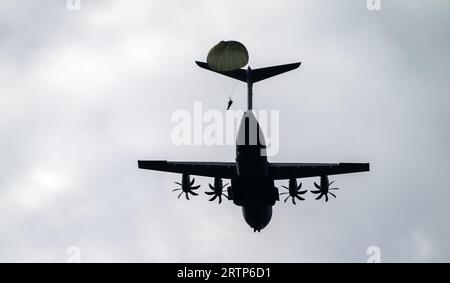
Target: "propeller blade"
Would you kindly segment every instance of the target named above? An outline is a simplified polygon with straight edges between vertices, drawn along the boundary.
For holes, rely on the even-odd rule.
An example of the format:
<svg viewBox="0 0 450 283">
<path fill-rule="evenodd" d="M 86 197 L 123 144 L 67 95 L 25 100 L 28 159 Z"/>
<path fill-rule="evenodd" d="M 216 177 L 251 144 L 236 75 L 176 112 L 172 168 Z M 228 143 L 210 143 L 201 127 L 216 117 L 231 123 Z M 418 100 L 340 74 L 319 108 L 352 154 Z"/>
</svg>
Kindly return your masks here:
<svg viewBox="0 0 450 283">
<path fill-rule="evenodd" d="M 229 196 L 225 194 L 221 194 L 224 196 L 229 200 Z"/>
<path fill-rule="evenodd" d="M 191 187 L 194 183 L 195 182 L 195 178 L 193 178 L 190 183 L 190 185 Z"/>
<path fill-rule="evenodd" d="M 205 194 L 210 195 L 214 195 L 217 193 L 213 192 L 205 192 Z"/>
<path fill-rule="evenodd" d="M 290 196 L 287 196 L 284 201 L 286 204 L 286 202 Z"/>
<path fill-rule="evenodd" d="M 180 198 L 183 193 L 182 191 L 178 196 L 178 200 Z"/>
<path fill-rule="evenodd" d="M 210 183 L 209 185 L 210 189 L 214 191 L 215 189 Z"/>
<path fill-rule="evenodd" d="M 210 201 L 214 201 L 217 197 L 217 195 L 215 195 L 210 199 L 208 200 Z"/>
<path fill-rule="evenodd" d="M 199 186 L 201 185 L 196 185 L 198 186 L 190 187 L 191 190 L 196 190 L 201 187 Z"/>
<path fill-rule="evenodd" d="M 328 193 L 331 194 L 335 199 L 336 197 L 336 195 L 331 192 Z"/>
<path fill-rule="evenodd" d="M 298 191 L 297 194 L 304 194 L 309 191 L 307 190 L 303 190 L 305 191 Z"/>
<path fill-rule="evenodd" d="M 183 189 L 179 188 L 177 189 L 172 190 L 172 192 L 178 191 Z"/>
<path fill-rule="evenodd" d="M 189 193 L 195 196 L 198 196 L 198 193 L 191 191 L 189 191 Z"/>
<path fill-rule="evenodd" d="M 188 192 L 185 192 L 186 198 L 187 200 L 191 200 L 189 198 L 189 196 Z"/>
<path fill-rule="evenodd" d="M 222 199 L 221 195 L 218 196 L 219 200 L 219 204 L 221 204 L 222 200 Z"/>
<path fill-rule="evenodd" d="M 300 183 L 297 188 L 299 191 L 301 189 L 302 185 L 302 183 Z"/>
<path fill-rule="evenodd" d="M 328 196 L 329 195 L 325 194 L 325 201 L 328 202 Z"/>
<path fill-rule="evenodd" d="M 317 189 L 321 190 L 321 188 L 315 181 L 314 184 Z"/>
<path fill-rule="evenodd" d="M 330 186 L 336 181 L 333 181 L 329 183 L 329 187 Z"/>
<path fill-rule="evenodd" d="M 328 189 L 331 190 L 339 190 L 341 188 L 330 188 L 332 189 Z"/>
<path fill-rule="evenodd" d="M 290 194 L 287 192 L 285 192 L 283 193 L 278 194 L 281 195 Z"/>
<path fill-rule="evenodd" d="M 317 200 L 321 199 L 323 195 L 324 194 L 320 194 L 316 199 Z"/>
<path fill-rule="evenodd" d="M 178 182 L 173 182 L 176 184 L 182 186 L 182 184 Z"/>
<path fill-rule="evenodd" d="M 283 185 L 282 186 L 282 187 L 288 190 L 289 190 L 289 188 Z"/>
<path fill-rule="evenodd" d="M 318 194 L 322 192 L 319 190 L 315 191 L 310 191 L 314 194 Z"/>
<path fill-rule="evenodd" d="M 300 200 L 302 201 L 306 200 L 298 195 L 295 196 L 295 197 Z"/>
<path fill-rule="evenodd" d="M 296 198 L 292 197 L 292 202 L 295 206 L 296 204 L 295 199 Z"/>
</svg>

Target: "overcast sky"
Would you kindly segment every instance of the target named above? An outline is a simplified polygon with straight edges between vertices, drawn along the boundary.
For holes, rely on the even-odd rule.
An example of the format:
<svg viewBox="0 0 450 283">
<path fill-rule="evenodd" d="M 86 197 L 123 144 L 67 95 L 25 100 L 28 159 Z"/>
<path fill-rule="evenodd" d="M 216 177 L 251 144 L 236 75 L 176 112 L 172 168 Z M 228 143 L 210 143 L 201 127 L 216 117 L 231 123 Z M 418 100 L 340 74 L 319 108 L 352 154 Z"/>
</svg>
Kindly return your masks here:
<svg viewBox="0 0 450 283">
<path fill-rule="evenodd" d="M 0 6 L 0 261 L 67 261 L 67 247 L 80 247 L 82 261 L 171 262 L 191 261 L 262 262 L 343 261 L 366 262 L 366 248 L 374 245 L 380 248 L 382 261 L 450 261 L 449 181 L 450 61 L 450 3 L 446 0 L 382 0 L 382 11 L 368 11 L 365 0 L 339 1 L 143 1 L 81 0 L 81 11 L 68 11 L 65 0 L 2 0 Z M 224 113 L 228 95 L 233 94 L 234 109 L 245 108 L 245 85 L 198 68 L 193 60 L 205 60 L 209 48 L 221 40 L 240 40 L 249 50 L 251 67 L 258 67 L 302 61 L 300 69 L 255 85 L 254 108 L 280 111 L 280 152 L 269 161 L 289 162 L 371 162 L 371 172 L 331 177 L 342 190 L 327 203 L 314 200 L 312 195 L 298 205 L 276 203 L 271 224 L 259 233 L 255 233 L 243 220 L 240 208 L 230 203 L 209 203 L 204 193 L 190 201 L 179 199 L 171 191 L 181 176 L 137 169 L 137 159 L 160 159 L 206 161 L 233 161 L 235 148 L 231 146 L 174 146 L 169 137 L 174 126 L 170 119 L 175 109 L 193 110 L 194 102 L 202 101 L 204 109 L 218 109 Z M 316 178 L 302 180 L 304 188 L 312 188 Z M 197 177 L 204 190 L 211 179 Z"/>
</svg>

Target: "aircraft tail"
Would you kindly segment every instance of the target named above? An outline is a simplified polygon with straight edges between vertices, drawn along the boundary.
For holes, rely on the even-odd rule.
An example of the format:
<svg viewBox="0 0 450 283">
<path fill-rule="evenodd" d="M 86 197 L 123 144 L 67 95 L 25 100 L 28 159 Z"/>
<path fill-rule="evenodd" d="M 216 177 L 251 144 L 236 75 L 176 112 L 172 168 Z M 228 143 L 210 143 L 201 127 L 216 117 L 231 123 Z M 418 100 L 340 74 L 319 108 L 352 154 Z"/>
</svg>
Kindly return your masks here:
<svg viewBox="0 0 450 283">
<path fill-rule="evenodd" d="M 255 69 L 248 68 L 248 70 L 242 69 L 232 70 L 234 71 L 221 72 L 213 70 L 209 67 L 207 63 L 201 62 L 196 61 L 196 63 L 199 67 L 233 78 L 241 81 L 247 83 L 253 83 L 275 76 L 295 69 L 300 66 L 301 62 L 294 63 L 288 64 Z"/>
</svg>

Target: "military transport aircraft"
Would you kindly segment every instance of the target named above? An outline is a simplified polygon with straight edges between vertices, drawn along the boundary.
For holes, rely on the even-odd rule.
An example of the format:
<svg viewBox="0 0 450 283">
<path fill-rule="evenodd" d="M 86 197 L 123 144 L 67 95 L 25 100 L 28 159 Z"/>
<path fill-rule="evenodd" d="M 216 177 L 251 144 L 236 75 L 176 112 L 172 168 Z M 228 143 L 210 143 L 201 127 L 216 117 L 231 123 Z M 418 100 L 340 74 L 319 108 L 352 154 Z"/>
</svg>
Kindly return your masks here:
<svg viewBox="0 0 450 283">
<path fill-rule="evenodd" d="M 327 203 L 329 195 L 336 197 L 332 191 L 339 189 L 329 187 L 334 183 L 329 181 L 328 176 L 333 175 L 369 171 L 369 163 L 274 163 L 268 162 L 266 154 L 262 154 L 266 148 L 263 134 L 257 121 L 252 111 L 252 84 L 300 67 L 301 62 L 256 69 L 240 69 L 224 72 L 212 70 L 207 63 L 196 62 L 199 67 L 224 75 L 243 82 L 247 83 L 248 110 L 244 113 L 240 124 L 236 142 L 236 157 L 235 162 L 186 162 L 155 160 L 138 161 L 138 168 L 182 174 L 181 183 L 175 182 L 181 187 L 173 191 L 180 191 L 178 198 L 184 193 L 189 201 L 189 195 L 198 196 L 197 190 L 200 186 L 194 186 L 195 179 L 190 179 L 191 175 L 210 177 L 214 178 L 214 185 L 209 184 L 210 190 L 206 194 L 212 196 L 210 201 L 217 199 L 221 204 L 222 196 L 233 201 L 235 205 L 242 207 L 243 217 L 250 227 L 259 232 L 270 222 L 272 215 L 272 206 L 278 201 L 280 195 L 286 195 L 285 202 L 290 198 L 295 205 L 295 199 L 303 201 L 306 190 L 301 190 L 302 184 L 297 184 L 297 178 L 320 177 L 320 184 L 314 183 L 316 190 L 310 191 L 317 195 L 316 199 L 324 198 Z M 280 194 L 273 181 L 284 179 L 289 180 L 288 186 L 283 186 L 287 191 Z M 223 185 L 222 179 L 231 179 L 231 186 Z M 228 194 L 223 193 L 225 188 Z"/>
</svg>

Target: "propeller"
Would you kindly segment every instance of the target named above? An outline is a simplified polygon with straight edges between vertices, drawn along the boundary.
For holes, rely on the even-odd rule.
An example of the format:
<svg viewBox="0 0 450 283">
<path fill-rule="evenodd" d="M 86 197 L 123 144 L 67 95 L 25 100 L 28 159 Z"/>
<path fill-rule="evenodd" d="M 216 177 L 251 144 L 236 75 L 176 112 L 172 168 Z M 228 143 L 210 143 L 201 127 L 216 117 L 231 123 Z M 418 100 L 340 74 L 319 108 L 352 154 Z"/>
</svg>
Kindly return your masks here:
<svg viewBox="0 0 450 283">
<path fill-rule="evenodd" d="M 323 176 L 321 177 L 320 186 L 316 183 L 314 182 L 315 187 L 319 190 L 311 191 L 311 192 L 315 194 L 319 194 L 319 196 L 315 198 L 317 200 L 321 199 L 324 195 L 325 197 L 325 202 L 328 202 L 328 194 L 329 194 L 335 198 L 336 198 L 336 195 L 333 193 L 329 191 L 334 190 L 339 190 L 339 188 L 330 188 L 330 187 L 334 182 L 335 181 L 329 182 L 328 177 L 329 176 Z"/>
<path fill-rule="evenodd" d="M 173 182 L 176 184 L 181 186 L 182 187 L 172 190 L 173 192 L 177 191 L 181 191 L 179 195 L 178 196 L 179 199 L 183 193 L 185 193 L 186 199 L 189 200 L 189 194 L 196 196 L 199 194 L 193 191 L 197 190 L 200 186 L 201 185 L 194 186 L 195 179 L 194 177 L 191 181 L 190 178 L 191 177 L 187 174 L 183 174 L 182 177 L 182 181 L 181 183 L 177 182 Z"/>
<path fill-rule="evenodd" d="M 229 198 L 229 197 L 223 193 L 223 189 L 230 184 L 227 184 L 223 185 L 222 179 L 218 177 L 217 176 L 214 180 L 214 186 L 210 184 L 209 185 L 209 186 L 212 191 L 205 192 L 205 194 L 212 196 L 209 200 L 210 201 L 214 201 L 217 197 L 219 201 L 219 205 L 222 201 L 222 196 L 225 196 L 228 200 Z"/>
<path fill-rule="evenodd" d="M 301 195 L 305 194 L 307 191 L 308 190 L 300 191 L 302 184 L 301 182 L 297 187 L 297 181 L 295 178 L 291 178 L 290 180 L 289 178 L 289 187 L 283 186 L 282 187 L 288 190 L 288 192 L 280 193 L 280 195 L 285 195 L 285 194 L 289 195 L 285 198 L 284 202 L 285 202 L 290 198 L 292 198 L 292 202 L 295 206 L 296 203 L 295 200 L 296 198 L 301 201 L 305 200 L 304 198 L 299 195 Z"/>
</svg>

